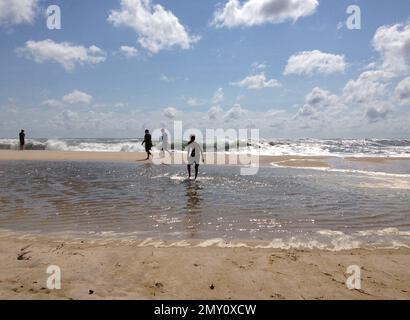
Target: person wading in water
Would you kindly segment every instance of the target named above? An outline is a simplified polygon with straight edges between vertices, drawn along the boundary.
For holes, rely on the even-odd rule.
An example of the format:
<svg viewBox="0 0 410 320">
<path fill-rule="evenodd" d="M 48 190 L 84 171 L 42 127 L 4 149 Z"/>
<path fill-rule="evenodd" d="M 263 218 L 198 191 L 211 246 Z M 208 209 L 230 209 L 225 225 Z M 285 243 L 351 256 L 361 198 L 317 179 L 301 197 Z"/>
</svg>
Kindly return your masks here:
<svg viewBox="0 0 410 320">
<path fill-rule="evenodd" d="M 189 142 L 187 146 L 188 159 L 188 163 L 187 167 L 188 171 L 189 179 L 191 178 L 191 166 L 195 164 L 195 180 L 197 179 L 199 168 L 200 161 L 201 157 L 203 162 L 204 162 L 203 151 L 201 147 L 195 140 L 196 139 L 194 135 L 192 135 Z"/>
<path fill-rule="evenodd" d="M 150 135 L 148 128 L 145 132 L 144 141 L 142 143 L 143 146 L 145 143 L 145 150 L 147 154 L 147 156 L 146 160 L 149 160 L 149 158 L 152 154 L 151 155 L 152 143 L 151 133 Z"/>
</svg>

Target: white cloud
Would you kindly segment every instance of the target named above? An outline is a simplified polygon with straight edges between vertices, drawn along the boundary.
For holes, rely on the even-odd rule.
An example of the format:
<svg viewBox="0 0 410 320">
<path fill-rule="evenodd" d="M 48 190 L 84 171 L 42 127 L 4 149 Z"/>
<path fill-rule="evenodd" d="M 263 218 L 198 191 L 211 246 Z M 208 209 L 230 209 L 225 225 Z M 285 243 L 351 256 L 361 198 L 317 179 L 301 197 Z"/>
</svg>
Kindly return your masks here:
<svg viewBox="0 0 410 320">
<path fill-rule="evenodd" d="M 296 117 L 308 117 L 312 118 L 317 116 L 321 113 L 325 113 L 329 114 L 333 112 L 339 112 L 343 106 L 340 100 L 337 96 L 332 94 L 328 91 L 322 89 L 316 86 L 310 93 L 306 95 L 305 99 L 305 103 L 298 111 Z"/>
<path fill-rule="evenodd" d="M 243 109 L 239 104 L 235 104 L 232 108 L 227 111 L 225 115 L 225 119 L 229 121 L 230 120 L 237 120 L 241 119 L 243 115 L 247 113 L 247 110 Z"/>
<path fill-rule="evenodd" d="M 406 92 L 408 83 L 405 79 L 397 86 L 393 97 L 392 90 L 389 88 L 393 79 L 406 73 L 410 70 L 408 63 L 410 52 L 410 23 L 405 24 L 396 24 L 392 26 L 383 26 L 377 29 L 372 42 L 374 49 L 381 55 L 381 63 L 373 61 L 365 67 L 365 71 L 355 80 L 348 81 L 343 90 L 343 99 L 348 103 L 355 103 L 366 107 L 366 118 L 372 122 L 386 118 L 392 112 L 393 98 L 401 105 L 407 104 Z"/>
<path fill-rule="evenodd" d="M 42 105 L 49 107 L 60 107 L 62 106 L 62 102 L 58 100 L 54 99 L 48 99 L 44 101 L 43 100 Z"/>
<path fill-rule="evenodd" d="M 386 93 L 387 84 L 386 81 L 392 78 L 392 74 L 381 70 L 373 70 L 369 71 L 366 71 L 361 74 L 357 80 L 350 80 L 345 86 L 343 90 L 343 97 L 346 102 L 351 102 L 361 104 L 365 104 L 374 101 L 383 97 Z"/>
<path fill-rule="evenodd" d="M 263 72 L 259 74 L 255 75 L 251 75 L 240 81 L 236 82 L 232 82 L 231 85 L 242 87 L 245 87 L 249 89 L 258 89 L 271 88 L 280 87 L 281 85 L 279 81 L 275 79 L 272 79 L 268 80 Z"/>
<path fill-rule="evenodd" d="M 305 104 L 299 109 L 296 115 L 296 117 L 311 117 L 315 115 L 316 111 L 312 106 Z"/>
<path fill-rule="evenodd" d="M 0 0 L 0 25 L 9 26 L 21 24 L 26 23 L 33 23 L 36 13 L 38 9 L 38 0 Z"/>
<path fill-rule="evenodd" d="M 196 99 L 198 98 L 188 97 L 182 97 L 182 98 L 186 103 L 188 106 L 195 107 L 203 105 L 205 102 L 201 100 Z"/>
<path fill-rule="evenodd" d="M 218 88 L 215 92 L 212 99 L 212 102 L 215 104 L 221 103 L 224 99 L 224 93 L 223 88 Z"/>
<path fill-rule="evenodd" d="M 405 25 L 401 24 L 396 24 L 392 26 L 381 26 L 376 32 L 373 39 L 373 46 L 381 55 L 383 59 L 383 69 L 398 74 L 408 71 L 409 69 L 408 61 L 410 56 L 410 23 Z"/>
<path fill-rule="evenodd" d="M 371 122 L 376 122 L 380 120 L 385 120 L 388 115 L 392 112 L 392 109 L 390 105 L 384 102 L 376 102 L 371 105 L 373 106 L 368 107 L 365 114 L 366 118 Z"/>
<path fill-rule="evenodd" d="M 166 82 L 170 83 L 168 82 L 173 82 L 174 80 L 174 79 L 164 74 L 161 74 L 160 79 L 162 81 Z"/>
<path fill-rule="evenodd" d="M 93 45 L 88 48 L 78 45 L 74 45 L 70 43 L 66 42 L 57 43 L 52 40 L 48 39 L 41 41 L 27 41 L 25 47 L 16 49 L 18 53 L 24 55 L 27 59 L 32 59 L 37 63 L 43 63 L 46 61 L 53 61 L 61 64 L 66 71 L 72 71 L 76 64 L 82 64 L 86 63 L 91 64 L 96 64 L 106 61 L 106 54 L 99 48 Z"/>
<path fill-rule="evenodd" d="M 323 108 L 335 106 L 338 104 L 338 100 L 339 100 L 337 96 L 332 94 L 328 91 L 322 89 L 318 87 L 315 87 L 305 98 L 305 102 L 311 106 L 315 107 L 316 108 Z"/>
<path fill-rule="evenodd" d="M 218 114 L 219 116 L 223 111 L 221 107 L 217 106 L 212 106 L 208 111 L 208 116 L 210 120 L 214 120 L 218 118 Z"/>
<path fill-rule="evenodd" d="M 120 49 L 120 53 L 124 55 L 127 58 L 132 58 L 138 56 L 138 51 L 135 47 L 129 46 L 121 46 Z"/>
<path fill-rule="evenodd" d="M 157 4 L 153 5 L 151 0 L 121 0 L 121 9 L 117 10 L 112 10 L 107 20 L 115 26 L 124 26 L 132 28 L 138 35 L 138 41 L 140 45 L 152 53 L 156 53 L 165 49 L 171 49 L 174 47 L 179 47 L 183 49 L 188 49 L 199 40 L 199 37 L 190 35 L 186 29 L 180 22 L 178 18 L 170 11 L 165 10 L 163 6 Z"/>
<path fill-rule="evenodd" d="M 213 24 L 218 27 L 227 27 L 250 26 L 261 25 L 267 23 L 281 23 L 289 20 L 296 22 L 299 18 L 311 15 L 315 12 L 319 2 L 316 0 L 248 0 L 242 3 L 238 0 L 229 0 L 225 5 L 217 10 L 214 14 Z"/>
<path fill-rule="evenodd" d="M 405 106 L 410 106 L 410 77 L 407 77 L 398 84 L 395 90 L 395 95 L 397 100 L 400 105 Z"/>
<path fill-rule="evenodd" d="M 304 75 L 310 75 L 318 73 L 326 74 L 330 74 L 340 72 L 345 72 L 346 64 L 344 55 L 338 55 L 326 53 L 322 52 L 318 50 L 313 51 L 308 51 L 300 52 L 290 57 L 284 72 L 285 75 L 293 74 Z"/>
<path fill-rule="evenodd" d="M 266 63 L 254 62 L 253 64 L 252 62 L 251 68 L 256 71 L 265 70 L 267 67 Z"/>
<path fill-rule="evenodd" d="M 168 118 L 172 119 L 175 118 L 176 115 L 178 111 L 177 109 L 172 107 L 168 107 L 163 110 L 163 115 Z"/>
<path fill-rule="evenodd" d="M 84 92 L 78 90 L 74 90 L 74 91 L 64 96 L 63 95 L 62 101 L 66 103 L 73 104 L 80 104 L 78 103 L 89 104 L 92 100 L 92 96 Z"/>
</svg>

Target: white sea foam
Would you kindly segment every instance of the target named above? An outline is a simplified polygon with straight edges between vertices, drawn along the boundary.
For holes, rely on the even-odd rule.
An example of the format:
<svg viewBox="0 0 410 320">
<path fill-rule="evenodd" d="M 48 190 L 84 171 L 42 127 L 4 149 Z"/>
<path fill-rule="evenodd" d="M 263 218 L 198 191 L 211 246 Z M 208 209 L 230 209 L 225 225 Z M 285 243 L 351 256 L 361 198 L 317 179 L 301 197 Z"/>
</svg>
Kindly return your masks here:
<svg viewBox="0 0 410 320">
<path fill-rule="evenodd" d="M 19 239 L 34 240 L 39 237 L 50 237 L 59 241 L 58 239 L 63 239 L 69 243 L 77 243 L 84 240 L 98 244 L 127 243 L 142 247 L 167 248 L 173 247 L 188 248 L 208 248 L 212 247 L 223 248 L 277 249 L 284 250 L 298 249 L 299 250 L 314 250 L 339 251 L 350 250 L 362 248 L 373 249 L 377 248 L 382 249 L 387 249 L 410 248 L 410 231 L 401 231 L 395 228 L 386 228 L 378 230 L 364 230 L 355 232 L 351 234 L 346 234 L 340 231 L 328 230 L 321 230 L 316 232 L 317 238 L 312 235 L 304 239 L 299 236 L 293 236 L 289 238 L 275 238 L 269 241 L 230 240 L 221 238 L 212 238 L 200 240 L 191 240 L 185 239 L 167 240 L 150 237 L 142 238 L 143 233 L 139 232 L 121 233 L 112 231 L 83 233 L 77 232 L 62 232 L 46 234 L 33 231 L 29 233 L 0 229 L 0 238 L 11 237 L 16 237 Z M 179 237 L 180 233 L 174 233 L 173 237 Z M 372 239 L 371 244 L 368 243 L 370 238 Z"/>
<path fill-rule="evenodd" d="M 279 168 L 288 168 L 304 170 L 313 170 L 320 171 L 335 172 L 342 173 L 355 174 L 359 174 L 368 176 L 385 177 L 408 178 L 410 178 L 410 174 L 400 174 L 384 172 L 376 171 L 370 171 L 351 169 L 340 169 L 336 168 L 320 167 L 305 167 L 301 166 L 295 167 L 291 167 L 284 165 L 283 165 L 276 163 L 270 163 L 271 166 Z"/>
<path fill-rule="evenodd" d="M 261 141 L 235 140 L 223 139 L 217 143 L 225 147 L 221 149 L 229 150 L 235 153 L 275 156 L 293 155 L 298 156 L 338 156 L 343 157 L 347 156 L 398 157 L 410 157 L 410 140 L 398 139 L 383 140 L 371 139 L 358 139 L 346 140 L 336 139 L 330 140 L 308 139 L 287 140 L 285 139 L 262 139 Z M 127 152 L 144 151 L 144 147 L 141 144 L 141 139 L 27 139 L 26 144 L 27 149 L 62 151 L 88 151 L 111 152 Z M 18 149 L 19 146 L 18 139 L 0 139 L 0 149 Z M 215 141 L 205 141 L 204 146 L 207 151 L 215 151 Z M 154 141 L 154 145 L 159 145 L 160 141 Z"/>
</svg>

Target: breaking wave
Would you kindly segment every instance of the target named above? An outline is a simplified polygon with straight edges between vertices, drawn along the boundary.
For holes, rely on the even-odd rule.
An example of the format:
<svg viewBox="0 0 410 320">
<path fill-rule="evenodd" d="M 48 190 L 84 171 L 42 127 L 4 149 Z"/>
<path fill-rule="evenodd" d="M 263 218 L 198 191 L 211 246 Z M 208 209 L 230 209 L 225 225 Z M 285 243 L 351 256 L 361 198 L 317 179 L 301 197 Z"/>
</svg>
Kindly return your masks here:
<svg viewBox="0 0 410 320">
<path fill-rule="evenodd" d="M 241 153 L 248 153 L 264 155 L 277 156 L 289 155 L 296 156 L 343 156 L 400 157 L 410 157 L 410 140 L 404 139 L 331 139 L 327 140 L 313 139 L 297 139 L 293 140 L 277 139 L 263 139 L 259 141 L 233 140 L 225 140 L 220 144 L 225 151 L 235 151 Z M 25 146 L 26 150 L 74 151 L 97 152 L 135 152 L 144 150 L 141 139 L 28 139 Z M 0 150 L 17 150 L 19 146 L 17 139 L 0 139 Z M 217 147 L 216 142 L 204 142 L 204 149 L 207 151 L 217 151 L 222 149 Z M 160 141 L 154 142 L 154 148 L 160 144 Z"/>
</svg>

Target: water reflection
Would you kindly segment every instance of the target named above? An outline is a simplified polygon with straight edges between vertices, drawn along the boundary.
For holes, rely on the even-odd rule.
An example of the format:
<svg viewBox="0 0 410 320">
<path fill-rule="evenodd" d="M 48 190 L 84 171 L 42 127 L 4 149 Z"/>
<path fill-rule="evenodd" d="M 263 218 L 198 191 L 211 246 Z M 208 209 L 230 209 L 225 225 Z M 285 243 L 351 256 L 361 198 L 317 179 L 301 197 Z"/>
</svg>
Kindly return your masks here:
<svg viewBox="0 0 410 320">
<path fill-rule="evenodd" d="M 189 234 L 193 238 L 197 235 L 201 223 L 202 203 L 203 200 L 201 196 L 201 192 L 202 188 L 200 186 L 198 182 L 192 181 L 186 181 L 186 207 L 187 213 L 184 219 L 183 218 L 183 223 Z"/>
<path fill-rule="evenodd" d="M 200 194 L 200 190 L 202 189 L 198 183 L 194 181 L 188 181 L 187 184 L 186 193 L 187 201 L 186 208 L 190 211 L 200 211 L 201 209 L 202 198 Z"/>
</svg>

